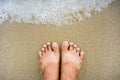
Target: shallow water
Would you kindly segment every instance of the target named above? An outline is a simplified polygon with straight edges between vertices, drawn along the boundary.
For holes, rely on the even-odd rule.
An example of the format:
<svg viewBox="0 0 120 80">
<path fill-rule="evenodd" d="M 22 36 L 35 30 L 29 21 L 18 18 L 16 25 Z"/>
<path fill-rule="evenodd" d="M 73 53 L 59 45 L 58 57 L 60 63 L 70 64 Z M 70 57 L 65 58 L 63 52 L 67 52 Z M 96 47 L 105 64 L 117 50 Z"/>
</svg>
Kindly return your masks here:
<svg viewBox="0 0 120 80">
<path fill-rule="evenodd" d="M 26 23 L 39 24 L 55 25 L 60 26 L 64 24 L 70 24 L 77 23 L 85 19 L 86 18 L 90 18 L 92 15 L 92 13 L 96 13 L 101 11 L 102 9 L 106 8 L 109 4 L 113 2 L 115 0 L 0 0 L 0 24 L 1 24 L 6 21 L 9 21 L 10 23 L 15 22 L 21 23 L 22 22 Z"/>
</svg>

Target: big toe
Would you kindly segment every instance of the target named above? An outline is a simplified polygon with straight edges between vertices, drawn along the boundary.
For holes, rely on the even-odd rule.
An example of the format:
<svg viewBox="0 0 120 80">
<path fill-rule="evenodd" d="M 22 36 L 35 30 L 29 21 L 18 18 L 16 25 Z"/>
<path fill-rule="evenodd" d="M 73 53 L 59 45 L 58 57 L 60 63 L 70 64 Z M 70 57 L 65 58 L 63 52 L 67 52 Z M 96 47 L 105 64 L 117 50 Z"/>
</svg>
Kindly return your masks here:
<svg viewBox="0 0 120 80">
<path fill-rule="evenodd" d="M 62 45 L 62 51 L 64 52 L 68 51 L 69 44 L 68 41 L 64 41 Z"/>
<path fill-rule="evenodd" d="M 52 44 L 53 51 L 56 53 L 59 53 L 59 48 L 58 43 L 54 42 Z"/>
<path fill-rule="evenodd" d="M 80 58 L 83 59 L 85 54 L 84 51 L 81 51 L 80 54 Z"/>
</svg>

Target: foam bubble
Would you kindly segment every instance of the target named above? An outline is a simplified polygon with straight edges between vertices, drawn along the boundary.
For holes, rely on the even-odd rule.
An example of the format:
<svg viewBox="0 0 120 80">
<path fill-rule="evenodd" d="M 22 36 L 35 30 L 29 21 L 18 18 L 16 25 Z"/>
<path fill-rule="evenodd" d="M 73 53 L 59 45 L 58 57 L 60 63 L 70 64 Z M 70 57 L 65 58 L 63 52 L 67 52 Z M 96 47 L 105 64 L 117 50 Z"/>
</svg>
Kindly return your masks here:
<svg viewBox="0 0 120 80">
<path fill-rule="evenodd" d="M 106 8 L 113 0 L 1 0 L 0 3 L 0 24 L 1 24 L 6 21 L 13 22 L 17 22 L 21 23 L 22 22 L 26 23 L 41 24 L 55 25 L 60 26 L 64 24 L 71 24 L 79 22 L 82 20 L 84 20 L 86 18 L 90 18 L 92 16 L 91 12 L 95 12 L 93 13 L 99 12 L 104 8 Z"/>
</svg>

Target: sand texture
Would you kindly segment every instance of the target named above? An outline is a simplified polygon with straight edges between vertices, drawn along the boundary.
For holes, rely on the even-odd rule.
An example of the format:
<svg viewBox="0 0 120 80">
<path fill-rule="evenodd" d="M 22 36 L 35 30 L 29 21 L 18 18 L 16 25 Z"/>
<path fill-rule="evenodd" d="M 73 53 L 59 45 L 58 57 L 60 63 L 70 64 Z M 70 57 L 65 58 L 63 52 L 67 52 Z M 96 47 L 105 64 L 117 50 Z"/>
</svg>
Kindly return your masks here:
<svg viewBox="0 0 120 80">
<path fill-rule="evenodd" d="M 118 0 L 114 2 L 101 12 L 93 16 L 89 19 L 87 19 L 75 25 L 58 27 L 54 26 L 37 25 L 29 24 L 22 24 L 16 23 L 10 24 L 6 22 L 5 24 L 1 25 L 0 26 L 0 80 L 42 80 L 43 78 L 39 69 L 38 58 L 38 52 L 45 43 L 49 41 L 51 42 L 55 41 L 59 43 L 60 47 L 62 42 L 66 40 L 71 41 L 77 44 L 81 49 L 85 51 L 86 55 L 85 55 L 83 67 L 79 76 L 79 80 L 120 80 L 120 1 Z"/>
</svg>

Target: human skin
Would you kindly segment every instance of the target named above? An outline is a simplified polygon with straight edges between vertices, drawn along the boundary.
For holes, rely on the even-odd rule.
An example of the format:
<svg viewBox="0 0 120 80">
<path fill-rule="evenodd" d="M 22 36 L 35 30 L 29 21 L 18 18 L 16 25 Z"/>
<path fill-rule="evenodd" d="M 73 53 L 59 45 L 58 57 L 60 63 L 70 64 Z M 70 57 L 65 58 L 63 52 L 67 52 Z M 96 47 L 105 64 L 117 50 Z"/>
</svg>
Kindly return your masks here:
<svg viewBox="0 0 120 80">
<path fill-rule="evenodd" d="M 43 74 L 44 80 L 59 80 L 60 77 L 60 80 L 76 80 L 81 68 L 83 60 L 84 54 L 84 52 L 79 49 L 81 48 L 77 47 L 77 45 L 71 42 L 70 43 L 66 41 L 64 41 L 62 45 L 62 53 L 60 58 L 60 55 L 59 47 L 58 43 L 55 42 L 51 43 L 49 42 L 43 46 L 43 47 L 39 52 L 40 61 L 39 59 L 40 65 L 40 69 L 41 69 Z M 59 66 L 61 69 L 61 76 L 59 76 Z M 61 68 L 60 65 L 60 60 L 61 58 Z"/>
</svg>

